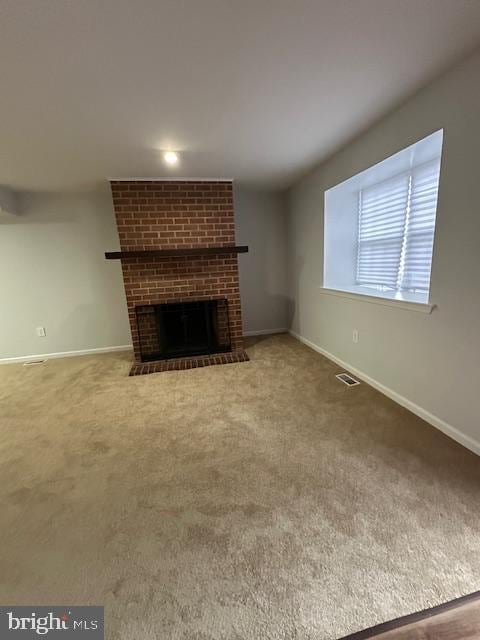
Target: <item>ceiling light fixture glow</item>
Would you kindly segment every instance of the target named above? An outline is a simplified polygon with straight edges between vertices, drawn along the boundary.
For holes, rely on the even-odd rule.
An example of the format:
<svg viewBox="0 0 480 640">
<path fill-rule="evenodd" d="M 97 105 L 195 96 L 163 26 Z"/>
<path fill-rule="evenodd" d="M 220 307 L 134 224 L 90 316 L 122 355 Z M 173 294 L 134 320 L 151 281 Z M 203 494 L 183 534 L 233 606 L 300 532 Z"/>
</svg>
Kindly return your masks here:
<svg viewBox="0 0 480 640">
<path fill-rule="evenodd" d="M 176 165 L 178 162 L 179 158 L 177 153 L 173 151 L 168 151 L 163 154 L 163 155 L 165 162 L 169 165 Z"/>
</svg>

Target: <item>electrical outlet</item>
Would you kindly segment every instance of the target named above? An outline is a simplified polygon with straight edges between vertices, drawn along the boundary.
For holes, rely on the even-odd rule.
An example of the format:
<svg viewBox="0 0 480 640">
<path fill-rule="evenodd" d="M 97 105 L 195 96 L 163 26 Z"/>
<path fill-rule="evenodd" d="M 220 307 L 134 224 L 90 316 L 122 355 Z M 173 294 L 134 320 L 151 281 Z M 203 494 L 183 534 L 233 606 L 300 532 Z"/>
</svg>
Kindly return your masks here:
<svg viewBox="0 0 480 640">
<path fill-rule="evenodd" d="M 36 332 L 38 337 L 46 337 L 46 331 L 44 327 L 37 327 Z"/>
<path fill-rule="evenodd" d="M 354 329 L 352 335 L 352 339 L 353 343 L 357 344 L 359 341 L 359 333 L 357 329 Z"/>
</svg>

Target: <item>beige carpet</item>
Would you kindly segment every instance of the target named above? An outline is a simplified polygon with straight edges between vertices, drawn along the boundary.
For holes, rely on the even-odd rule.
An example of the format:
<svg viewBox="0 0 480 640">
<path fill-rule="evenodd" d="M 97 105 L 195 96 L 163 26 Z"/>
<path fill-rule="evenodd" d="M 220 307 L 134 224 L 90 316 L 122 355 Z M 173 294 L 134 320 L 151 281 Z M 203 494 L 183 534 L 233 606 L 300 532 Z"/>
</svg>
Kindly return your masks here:
<svg viewBox="0 0 480 640">
<path fill-rule="evenodd" d="M 248 347 L 251 362 L 129 378 L 129 353 L 49 361 L 38 367 L 0 366 L 0 604 L 105 604 L 108 640 L 258 640 L 331 639 L 480 589 L 480 459 L 366 385 L 348 388 L 333 377 L 339 368 L 286 335 L 258 339 Z"/>
</svg>

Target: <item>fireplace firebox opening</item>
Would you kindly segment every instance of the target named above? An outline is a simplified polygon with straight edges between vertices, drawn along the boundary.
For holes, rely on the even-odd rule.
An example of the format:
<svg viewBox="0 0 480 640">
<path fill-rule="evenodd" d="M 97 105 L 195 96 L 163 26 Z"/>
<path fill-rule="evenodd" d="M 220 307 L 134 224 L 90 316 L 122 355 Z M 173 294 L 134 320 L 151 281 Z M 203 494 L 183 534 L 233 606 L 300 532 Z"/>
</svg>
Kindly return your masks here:
<svg viewBox="0 0 480 640">
<path fill-rule="evenodd" d="M 137 306 L 136 312 L 141 358 L 142 362 L 223 353 L 231 351 L 228 308 L 228 299 L 216 299 Z"/>
</svg>

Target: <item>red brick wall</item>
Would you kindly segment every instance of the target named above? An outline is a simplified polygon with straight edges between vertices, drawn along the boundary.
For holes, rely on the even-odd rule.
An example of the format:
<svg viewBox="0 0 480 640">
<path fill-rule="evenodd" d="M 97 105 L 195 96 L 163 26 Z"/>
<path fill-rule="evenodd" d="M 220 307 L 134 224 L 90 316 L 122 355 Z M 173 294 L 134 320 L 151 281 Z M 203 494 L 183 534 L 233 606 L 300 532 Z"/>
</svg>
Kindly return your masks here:
<svg viewBox="0 0 480 640">
<path fill-rule="evenodd" d="M 235 233 L 232 182 L 209 181 L 112 181 L 111 185 L 115 212 L 122 251 L 152 249 L 196 248 L 235 245 Z M 140 360 L 139 343 L 135 310 L 135 306 L 190 300 L 226 298 L 228 302 L 232 351 L 243 350 L 242 326 L 237 255 L 233 253 L 216 256 L 186 256 L 178 258 L 167 258 L 159 257 L 122 259 L 122 265 L 129 316 L 136 361 Z"/>
</svg>

